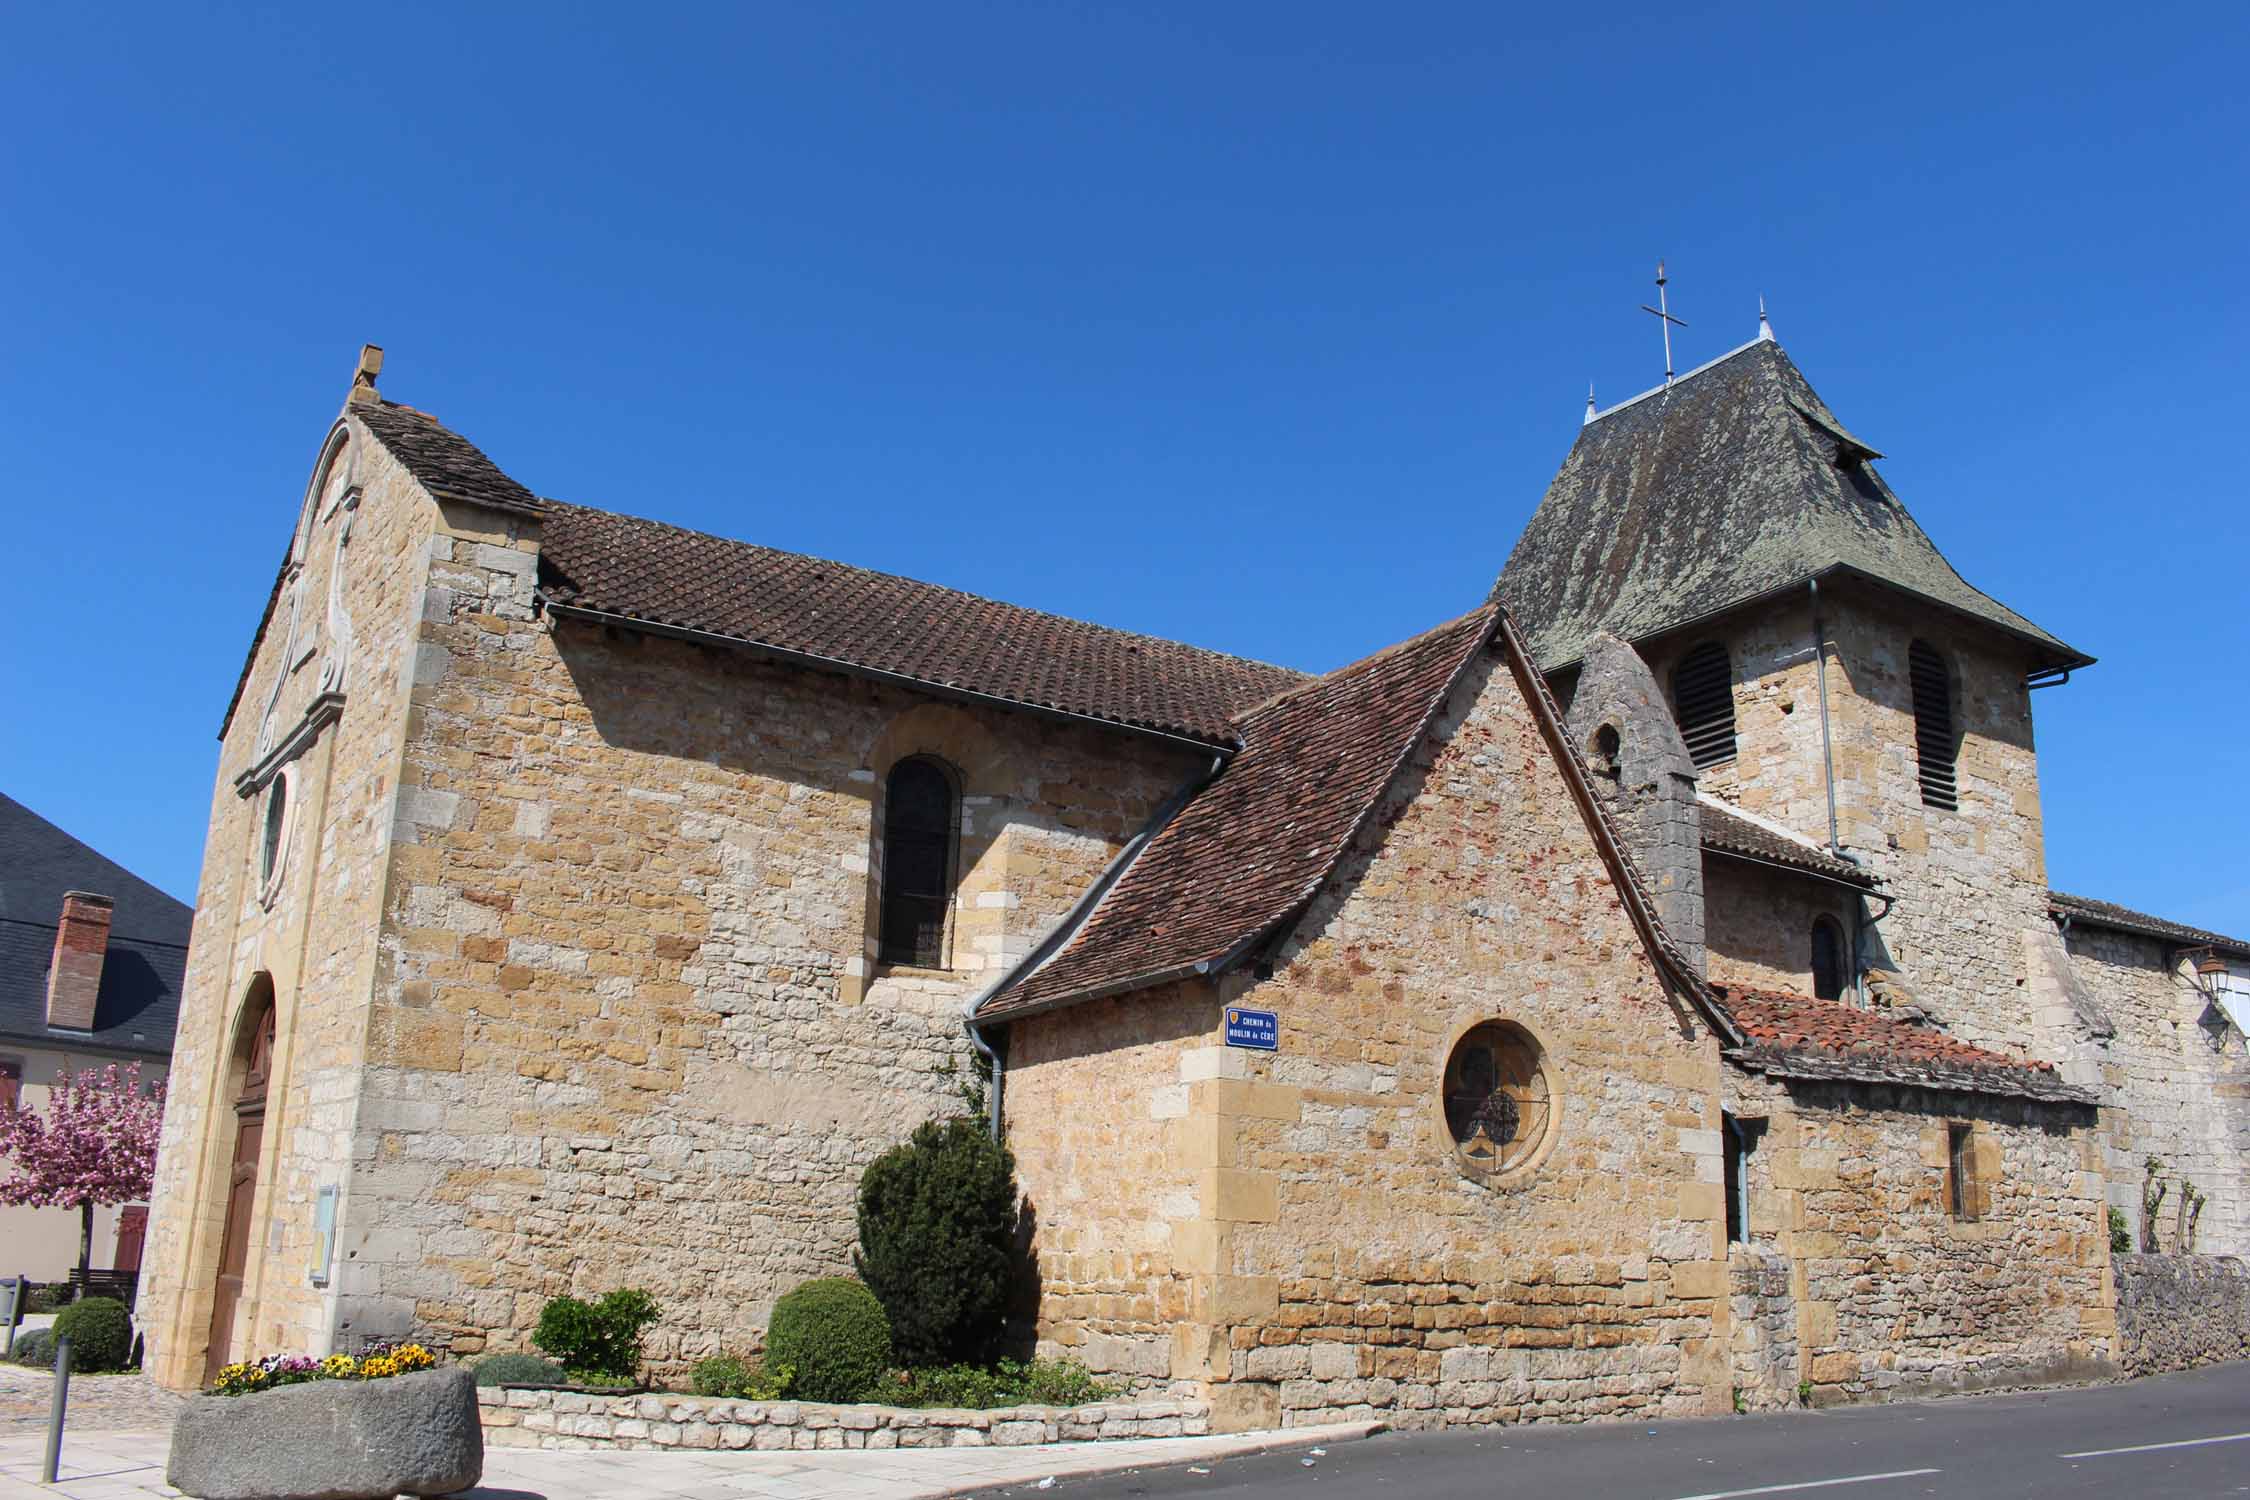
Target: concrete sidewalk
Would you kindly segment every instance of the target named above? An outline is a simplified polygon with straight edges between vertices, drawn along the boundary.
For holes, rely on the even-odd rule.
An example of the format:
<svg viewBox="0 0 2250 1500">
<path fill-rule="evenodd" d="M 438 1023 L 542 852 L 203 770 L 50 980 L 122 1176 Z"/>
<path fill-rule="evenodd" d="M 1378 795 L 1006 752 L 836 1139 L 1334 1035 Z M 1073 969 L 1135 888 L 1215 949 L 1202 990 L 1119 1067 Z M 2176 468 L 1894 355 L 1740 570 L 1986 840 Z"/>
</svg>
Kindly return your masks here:
<svg viewBox="0 0 2250 1500">
<path fill-rule="evenodd" d="M 489 1449 L 482 1486 L 464 1494 L 480 1500 L 843 1500 L 911 1500 L 1056 1477 L 1058 1491 L 1072 1478 L 1156 1465 L 1215 1461 L 1274 1449 L 1347 1442 L 1381 1430 L 1380 1423 L 1354 1423 L 1232 1435 L 1010 1447 L 787 1452 L 717 1451 L 554 1452 L 522 1449 Z M 65 1437 L 58 1485 L 38 1484 L 44 1437 L 19 1435 L 0 1438 L 0 1500 L 138 1500 L 179 1495 L 163 1481 L 167 1432 L 94 1432 Z"/>
</svg>

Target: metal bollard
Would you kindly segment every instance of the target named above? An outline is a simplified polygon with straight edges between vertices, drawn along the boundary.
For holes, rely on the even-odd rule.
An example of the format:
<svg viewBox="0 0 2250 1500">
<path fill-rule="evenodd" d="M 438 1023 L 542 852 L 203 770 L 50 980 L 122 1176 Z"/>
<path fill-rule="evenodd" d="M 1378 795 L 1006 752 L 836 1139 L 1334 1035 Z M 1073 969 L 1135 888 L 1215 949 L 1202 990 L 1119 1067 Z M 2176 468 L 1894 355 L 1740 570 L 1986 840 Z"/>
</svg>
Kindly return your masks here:
<svg viewBox="0 0 2250 1500">
<path fill-rule="evenodd" d="M 55 1385 L 52 1401 L 43 1468 L 43 1484 L 52 1485 L 56 1483 L 71 1368 L 70 1338 L 65 1335 L 57 1337 L 55 1351 Z"/>
</svg>

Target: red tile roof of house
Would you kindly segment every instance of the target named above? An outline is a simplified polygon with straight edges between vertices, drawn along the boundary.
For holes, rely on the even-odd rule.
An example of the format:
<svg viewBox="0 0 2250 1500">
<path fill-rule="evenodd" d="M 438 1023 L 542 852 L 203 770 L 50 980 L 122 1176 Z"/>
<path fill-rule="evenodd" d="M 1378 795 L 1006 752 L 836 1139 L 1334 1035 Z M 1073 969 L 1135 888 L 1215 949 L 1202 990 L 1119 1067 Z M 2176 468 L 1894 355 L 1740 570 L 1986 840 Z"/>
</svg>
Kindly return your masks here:
<svg viewBox="0 0 2250 1500">
<path fill-rule="evenodd" d="M 1711 989 L 1746 1040 L 1728 1055 L 1743 1066 L 1784 1078 L 1901 1084 L 1941 1090 L 2019 1096 L 2059 1102 L 2094 1103 L 2092 1092 L 2063 1082 L 2050 1063 L 2016 1058 L 1957 1040 L 1941 1032 L 1845 1004 L 1778 992 L 1715 985 Z"/>
<path fill-rule="evenodd" d="M 1289 669 L 1007 604 L 957 590 L 682 529 L 659 522 L 546 500 L 541 529 L 541 593 L 552 604 L 681 628 L 943 688 L 1184 737 L 1215 746 L 1232 746 L 1235 714 L 1307 678 Z"/>
<path fill-rule="evenodd" d="M 1494 636 L 1498 611 L 1489 605 L 1258 705 L 1236 720 L 1243 748 L 1221 775 L 1157 832 L 1053 957 L 981 1007 L 980 1019 L 1005 1019 L 1031 1010 L 1157 984 L 1215 965 L 1274 931 L 1308 902 L 1351 843 L 1471 660 Z"/>
</svg>

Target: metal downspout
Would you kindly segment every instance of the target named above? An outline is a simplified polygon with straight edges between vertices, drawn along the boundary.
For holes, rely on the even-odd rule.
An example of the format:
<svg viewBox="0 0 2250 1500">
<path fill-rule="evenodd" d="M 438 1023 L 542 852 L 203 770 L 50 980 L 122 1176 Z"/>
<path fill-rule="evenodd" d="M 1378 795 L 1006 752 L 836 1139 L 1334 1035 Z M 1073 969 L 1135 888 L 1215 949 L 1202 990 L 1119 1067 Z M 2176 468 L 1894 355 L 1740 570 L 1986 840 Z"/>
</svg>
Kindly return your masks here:
<svg viewBox="0 0 2250 1500">
<path fill-rule="evenodd" d="M 1827 803 L 1830 852 L 1842 858 L 1838 828 L 1829 707 L 1825 671 L 1825 634 L 1823 629 L 1818 577 L 1807 580 L 1810 593 L 1822 738 L 1824 774 Z"/>
</svg>

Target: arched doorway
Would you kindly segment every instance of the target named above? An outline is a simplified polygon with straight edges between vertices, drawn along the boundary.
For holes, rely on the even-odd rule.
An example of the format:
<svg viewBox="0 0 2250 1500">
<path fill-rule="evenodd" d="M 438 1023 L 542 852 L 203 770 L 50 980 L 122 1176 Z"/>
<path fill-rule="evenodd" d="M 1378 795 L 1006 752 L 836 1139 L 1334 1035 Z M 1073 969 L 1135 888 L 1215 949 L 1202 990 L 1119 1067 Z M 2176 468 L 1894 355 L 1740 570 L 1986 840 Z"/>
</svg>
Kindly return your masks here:
<svg viewBox="0 0 2250 1500">
<path fill-rule="evenodd" d="M 246 999 L 235 1052 L 234 1137 L 226 1183 L 225 1216 L 207 1349 L 205 1385 L 230 1358 L 236 1314 L 240 1302 L 253 1230 L 259 1165 L 275 1037 L 275 1015 L 271 980 L 260 974 Z"/>
</svg>

